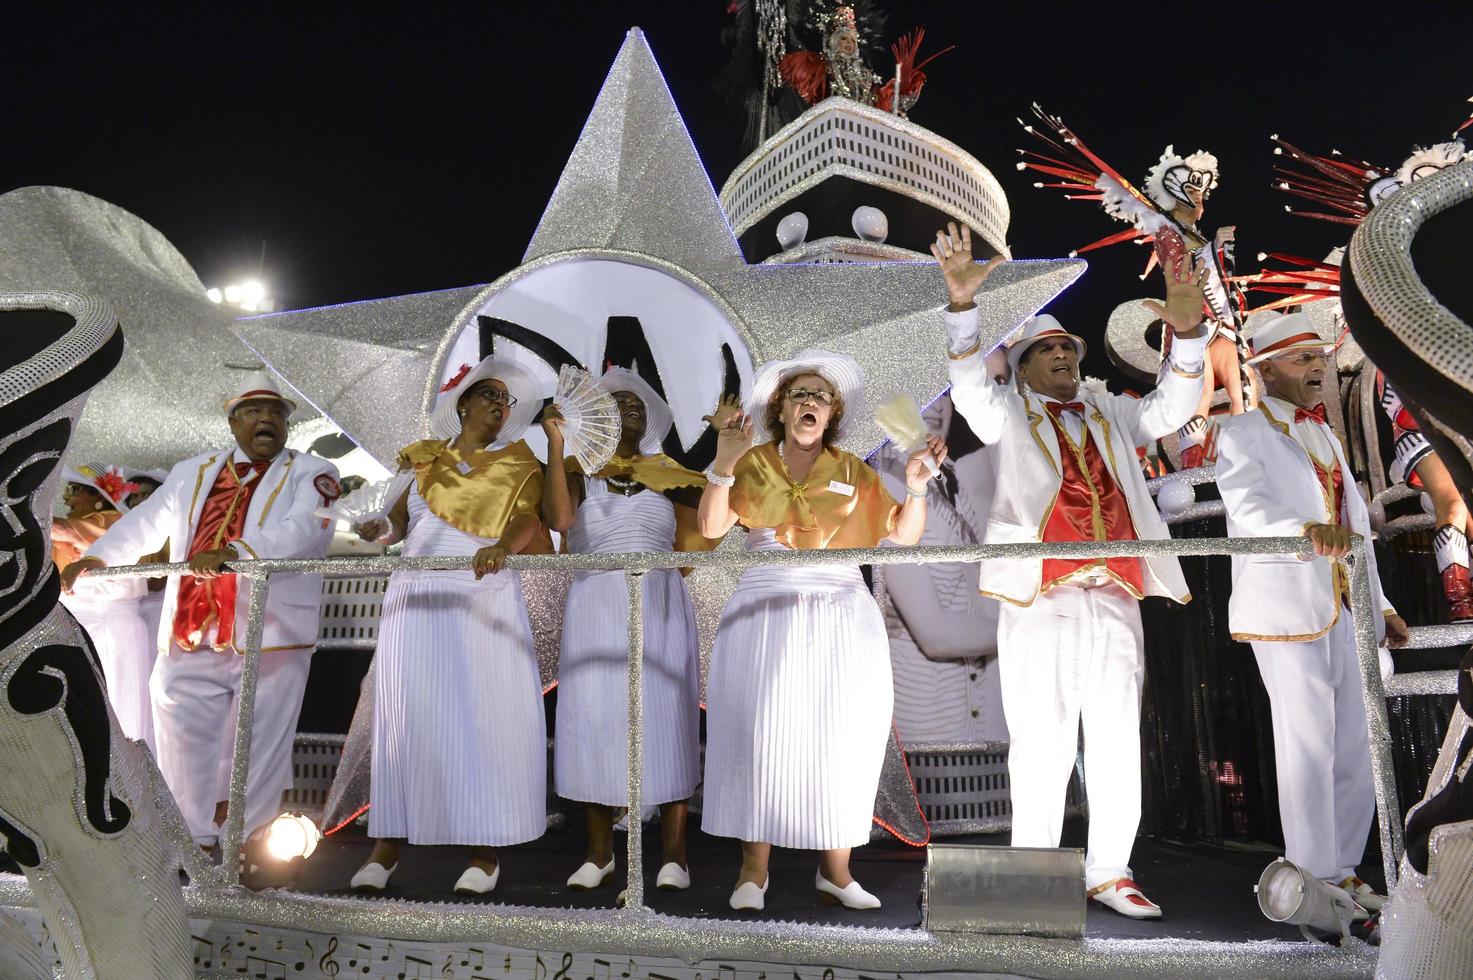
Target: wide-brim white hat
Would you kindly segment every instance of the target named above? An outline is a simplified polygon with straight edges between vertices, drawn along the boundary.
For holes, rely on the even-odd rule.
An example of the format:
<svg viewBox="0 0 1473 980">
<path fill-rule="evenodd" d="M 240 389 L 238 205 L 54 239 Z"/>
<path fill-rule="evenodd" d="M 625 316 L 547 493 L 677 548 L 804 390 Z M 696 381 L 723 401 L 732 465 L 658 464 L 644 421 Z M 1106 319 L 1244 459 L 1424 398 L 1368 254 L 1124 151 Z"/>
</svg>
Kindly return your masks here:
<svg viewBox="0 0 1473 980">
<path fill-rule="evenodd" d="M 1248 341 L 1251 355 L 1245 362 L 1250 365 L 1295 351 L 1310 350 L 1328 353 L 1336 348 L 1334 341 L 1326 341 L 1317 330 L 1315 320 L 1306 312 L 1297 312 L 1275 317 L 1260 327 Z"/>
<path fill-rule="evenodd" d="M 484 359 L 472 368 L 450 389 L 441 393 L 431 414 L 431 430 L 435 437 L 442 439 L 454 439 L 461 433 L 461 420 L 458 413 L 458 402 L 461 396 L 475 384 L 489 378 L 500 380 L 517 402 L 506 413 L 501 430 L 496 437 L 497 443 L 510 443 L 519 438 L 542 407 L 542 401 L 536 381 L 528 370 L 512 361 L 491 356 Z"/>
<path fill-rule="evenodd" d="M 124 477 L 130 482 L 134 482 L 140 478 L 145 478 L 161 485 L 167 479 L 169 471 L 165 469 L 152 469 L 148 470 L 129 467 L 122 467 L 121 471 Z"/>
<path fill-rule="evenodd" d="M 619 391 L 627 391 L 639 397 L 645 407 L 646 423 L 639 447 L 641 454 L 648 455 L 660 452 L 664 441 L 674 424 L 673 413 L 667 402 L 637 373 L 625 367 L 609 367 L 599 379 L 599 385 L 612 395 Z"/>
<path fill-rule="evenodd" d="M 792 358 L 767 362 L 757 369 L 744 409 L 770 440 L 775 435 L 767 430 L 765 420 L 767 406 L 775 391 L 788 379 L 804 374 L 818 374 L 831 383 L 844 401 L 844 418 L 835 436 L 841 437 L 865 411 L 865 383 L 864 372 L 856 360 L 848 355 L 814 349 L 798 351 Z"/>
<path fill-rule="evenodd" d="M 272 374 L 266 371 L 253 371 L 245 374 L 237 384 L 233 395 L 225 400 L 224 409 L 227 415 L 241 402 L 256 399 L 277 399 L 287 406 L 289 416 L 297 407 L 296 402 L 282 393 L 280 385 Z"/>
<path fill-rule="evenodd" d="M 1009 344 L 1007 351 L 1007 357 L 1014 378 L 1018 375 L 1021 357 L 1033 343 L 1056 336 L 1065 336 L 1073 342 L 1078 360 L 1083 361 L 1087 351 L 1087 345 L 1083 338 L 1065 330 L 1056 318 L 1049 314 L 1038 314 L 1024 324 L 1018 337 Z"/>
<path fill-rule="evenodd" d="M 63 478 L 66 482 L 87 486 L 94 490 L 106 499 L 120 512 L 126 512 L 130 509 L 125 501 L 131 491 L 122 489 L 115 493 L 107 488 L 107 484 L 114 483 L 123 484 L 127 479 L 121 471 L 115 467 L 107 468 L 94 464 L 81 464 L 76 467 L 64 469 Z"/>
</svg>

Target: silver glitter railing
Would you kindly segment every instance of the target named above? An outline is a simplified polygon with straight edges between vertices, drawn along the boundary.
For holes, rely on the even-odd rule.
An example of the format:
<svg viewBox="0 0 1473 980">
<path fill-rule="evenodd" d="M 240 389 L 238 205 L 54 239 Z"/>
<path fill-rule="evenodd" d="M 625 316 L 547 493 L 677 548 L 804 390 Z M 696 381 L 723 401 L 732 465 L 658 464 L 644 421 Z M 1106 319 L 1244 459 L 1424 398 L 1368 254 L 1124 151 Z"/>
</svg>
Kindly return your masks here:
<svg viewBox="0 0 1473 980">
<path fill-rule="evenodd" d="M 745 567 L 760 565 L 874 565 L 1040 558 L 1072 559 L 1264 554 L 1313 556 L 1312 545 L 1303 537 L 1187 539 L 750 552 L 682 552 L 520 556 L 507 558 L 506 567 L 513 570 L 623 571 L 627 579 L 629 611 L 628 767 L 629 771 L 628 812 L 641 813 L 643 761 L 642 701 L 643 631 L 641 592 L 643 574 L 660 568 Z M 385 574 L 403 570 L 469 570 L 471 556 L 434 556 L 426 557 L 342 557 L 326 559 L 268 559 L 232 561 L 226 570 L 261 579 L 263 587 L 250 589 L 227 820 L 224 832 L 222 863 L 211 883 L 226 887 L 238 885 L 250 743 L 265 606 L 271 575 L 283 573 Z M 1366 708 L 1386 882 L 1394 884 L 1402 849 L 1401 810 L 1395 784 L 1386 700 L 1376 626 L 1379 610 L 1374 609 L 1364 553 L 1369 542 L 1355 534 L 1351 556 L 1351 609 Z M 644 909 L 641 821 L 628 820 L 626 909 Z M 188 572 L 187 563 L 103 568 L 86 573 L 97 578 L 158 576 Z"/>
</svg>

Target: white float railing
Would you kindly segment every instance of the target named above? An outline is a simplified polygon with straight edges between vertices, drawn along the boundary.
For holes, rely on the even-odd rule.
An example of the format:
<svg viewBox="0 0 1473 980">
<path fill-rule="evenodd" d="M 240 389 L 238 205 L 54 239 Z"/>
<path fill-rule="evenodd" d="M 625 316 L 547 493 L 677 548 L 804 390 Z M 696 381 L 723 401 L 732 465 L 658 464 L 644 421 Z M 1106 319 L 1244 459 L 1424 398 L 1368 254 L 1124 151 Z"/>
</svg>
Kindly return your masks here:
<svg viewBox="0 0 1473 980">
<path fill-rule="evenodd" d="M 271 576 L 282 573 L 388 574 L 400 570 L 468 570 L 470 556 L 451 557 L 344 557 L 316 560 L 270 559 L 234 561 L 226 570 L 260 579 L 265 588 L 250 589 L 227 823 L 223 836 L 223 863 L 218 869 L 204 866 L 186 840 L 181 848 L 194 881 L 205 888 L 190 910 L 198 914 L 246 916 L 261 922 L 289 919 L 300 902 L 366 926 L 380 914 L 394 918 L 395 935 L 426 940 L 455 937 L 469 928 L 506 930 L 510 939 L 548 910 L 474 905 L 459 906 L 452 921 L 410 912 L 414 906 L 374 903 L 372 916 L 355 901 L 268 893 L 255 897 L 238 889 L 250 737 L 256 692 L 265 601 Z M 1313 556 L 1312 546 L 1304 537 L 1195 539 L 758 552 L 644 553 L 510 557 L 505 567 L 515 570 L 621 571 L 626 575 L 629 606 L 628 811 L 640 813 L 643 763 L 642 700 L 643 636 L 641 581 L 645 572 L 674 567 L 746 567 L 770 564 L 835 565 L 906 564 L 1048 557 L 1070 559 L 1266 554 Z M 627 841 L 628 886 L 624 908 L 613 910 L 557 910 L 558 922 L 545 924 L 559 935 L 621 945 L 633 942 L 698 959 L 719 948 L 734 956 L 748 943 L 780 943 L 795 960 L 832 953 L 839 934 L 869 937 L 890 953 L 865 951 L 864 964 L 883 969 L 952 968 L 964 964 L 998 966 L 1013 947 L 1001 937 L 988 937 L 985 950 L 957 937 L 905 937 L 862 927 L 823 927 L 799 936 L 784 924 L 701 920 L 699 929 L 671 926 L 671 919 L 644 906 L 641 822 L 630 820 Z M 1363 685 L 1386 881 L 1393 885 L 1403 847 L 1401 812 L 1393 772 L 1392 751 L 1376 626 L 1380 611 L 1374 609 L 1364 553 L 1369 542 L 1355 535 L 1351 555 L 1351 613 Z M 99 578 L 187 573 L 187 564 L 103 568 L 87 573 Z M 1176 976 L 1182 960 L 1162 949 L 1163 960 L 1141 975 Z M 1019 937 L 1015 942 L 1031 956 L 1043 955 L 1042 941 Z"/>
</svg>

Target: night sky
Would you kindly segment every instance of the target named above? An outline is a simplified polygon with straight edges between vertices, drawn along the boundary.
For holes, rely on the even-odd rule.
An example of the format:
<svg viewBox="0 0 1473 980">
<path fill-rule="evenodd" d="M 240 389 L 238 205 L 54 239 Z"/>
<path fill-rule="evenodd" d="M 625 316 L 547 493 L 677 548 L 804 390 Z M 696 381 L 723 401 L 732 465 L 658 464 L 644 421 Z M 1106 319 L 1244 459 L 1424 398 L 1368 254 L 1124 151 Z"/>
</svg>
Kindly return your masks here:
<svg viewBox="0 0 1473 980">
<path fill-rule="evenodd" d="M 124 4 L 100 12 L 69 4 L 49 22 L 12 23 L 0 69 L 0 191 L 31 184 L 61 185 L 88 192 L 135 213 L 167 235 L 211 286 L 259 274 L 286 309 L 488 282 L 517 264 L 628 26 L 643 27 L 716 187 L 740 159 L 739 124 L 712 85 L 723 60 L 724 0 L 560 4 L 554 0 L 448 11 L 435 4 L 400 5 L 391 16 L 360 4 L 237 5 L 230 15 L 209 4 L 168 15 Z M 1202 225 L 1237 224 L 1240 269 L 1261 249 L 1317 256 L 1348 238 L 1348 230 L 1284 214 L 1287 197 L 1270 190 L 1272 132 L 1321 153 L 1332 148 L 1394 166 L 1416 142 L 1442 141 L 1466 115 L 1473 82 L 1467 51 L 1473 12 L 1467 4 L 1402 4 L 1363 12 L 1322 3 L 1129 5 L 911 2 L 890 3 L 890 36 L 924 24 L 928 51 L 952 43 L 957 49 L 934 63 L 913 120 L 968 149 L 1001 180 L 1012 206 L 1010 240 L 1016 257 L 1056 257 L 1119 228 L 1094 205 L 1066 202 L 1013 168 L 1024 137 L 1016 121 L 1034 99 L 1063 118 L 1101 155 L 1138 181 L 1169 141 L 1182 153 L 1202 148 L 1217 154 L 1223 177 Z M 1161 291 L 1159 276 L 1140 284 L 1146 249 L 1126 245 L 1091 254 L 1090 272 L 1051 308 L 1069 327 L 1097 337 L 1115 303 Z M 1104 374 L 1104 357 L 1094 352 L 1087 368 Z"/>
</svg>

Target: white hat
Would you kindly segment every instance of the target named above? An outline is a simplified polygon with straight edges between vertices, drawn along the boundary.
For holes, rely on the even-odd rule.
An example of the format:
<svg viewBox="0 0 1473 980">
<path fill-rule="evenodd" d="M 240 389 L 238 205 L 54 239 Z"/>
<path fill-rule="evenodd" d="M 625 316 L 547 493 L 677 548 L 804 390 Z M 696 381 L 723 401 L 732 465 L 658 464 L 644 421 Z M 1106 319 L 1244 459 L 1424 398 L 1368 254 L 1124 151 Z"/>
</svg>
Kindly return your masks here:
<svg viewBox="0 0 1473 980">
<path fill-rule="evenodd" d="M 611 394 L 620 391 L 629 392 L 639 397 L 645 407 L 646 425 L 639 446 L 641 453 L 647 455 L 660 452 L 664 441 L 673 425 L 673 413 L 666 401 L 637 373 L 624 367 L 609 367 L 599 379 L 599 385 Z"/>
<path fill-rule="evenodd" d="M 519 438 L 543 406 L 536 381 L 527 370 L 514 362 L 492 356 L 484 359 L 474 366 L 464 365 L 442 391 L 431 414 L 431 431 L 439 439 L 453 439 L 461 433 L 461 421 L 458 411 L 458 403 L 461 396 L 478 382 L 490 378 L 501 381 L 517 402 L 507 412 L 495 442 L 508 444 Z"/>
<path fill-rule="evenodd" d="M 848 355 L 813 349 L 798 351 L 792 358 L 767 362 L 757 369 L 744 411 L 766 432 L 765 418 L 768 404 L 774 392 L 788 379 L 804 374 L 819 374 L 833 385 L 844 402 L 844 419 L 836 435 L 842 437 L 845 431 L 864 411 L 865 384 L 863 371 L 856 360 Z M 775 434 L 767 432 L 769 439 Z"/>
<path fill-rule="evenodd" d="M 1088 348 L 1083 338 L 1066 331 L 1054 316 L 1047 314 L 1038 314 L 1024 324 L 1017 338 L 1010 343 L 1007 351 L 1008 361 L 1013 375 L 1018 376 L 1021 357 L 1033 343 L 1054 336 L 1066 336 L 1073 342 L 1078 360 L 1082 362 Z"/>
<path fill-rule="evenodd" d="M 154 469 L 148 470 L 131 467 L 122 467 L 121 472 L 127 481 L 134 482 L 140 478 L 147 479 L 160 485 L 164 483 L 168 476 L 169 471 L 165 469 Z"/>
<path fill-rule="evenodd" d="M 1245 363 L 1254 364 L 1290 352 L 1300 350 L 1313 350 L 1327 353 L 1337 347 L 1334 342 L 1326 341 L 1316 329 L 1314 321 L 1308 313 L 1298 312 L 1275 317 L 1259 328 L 1248 341 L 1251 355 Z"/>
<path fill-rule="evenodd" d="M 119 511 L 126 513 L 129 509 L 125 498 L 139 488 L 128 480 L 117 466 L 105 467 L 95 464 L 81 464 L 73 468 L 65 468 L 63 476 L 66 481 L 90 487 L 104 497 Z"/>
<path fill-rule="evenodd" d="M 281 393 L 280 387 L 273 375 L 263 370 L 249 372 L 243 375 L 235 388 L 235 394 L 224 401 L 224 409 L 227 415 L 241 402 L 254 399 L 276 399 L 287 405 L 288 415 L 296 410 L 296 403 Z"/>
</svg>

